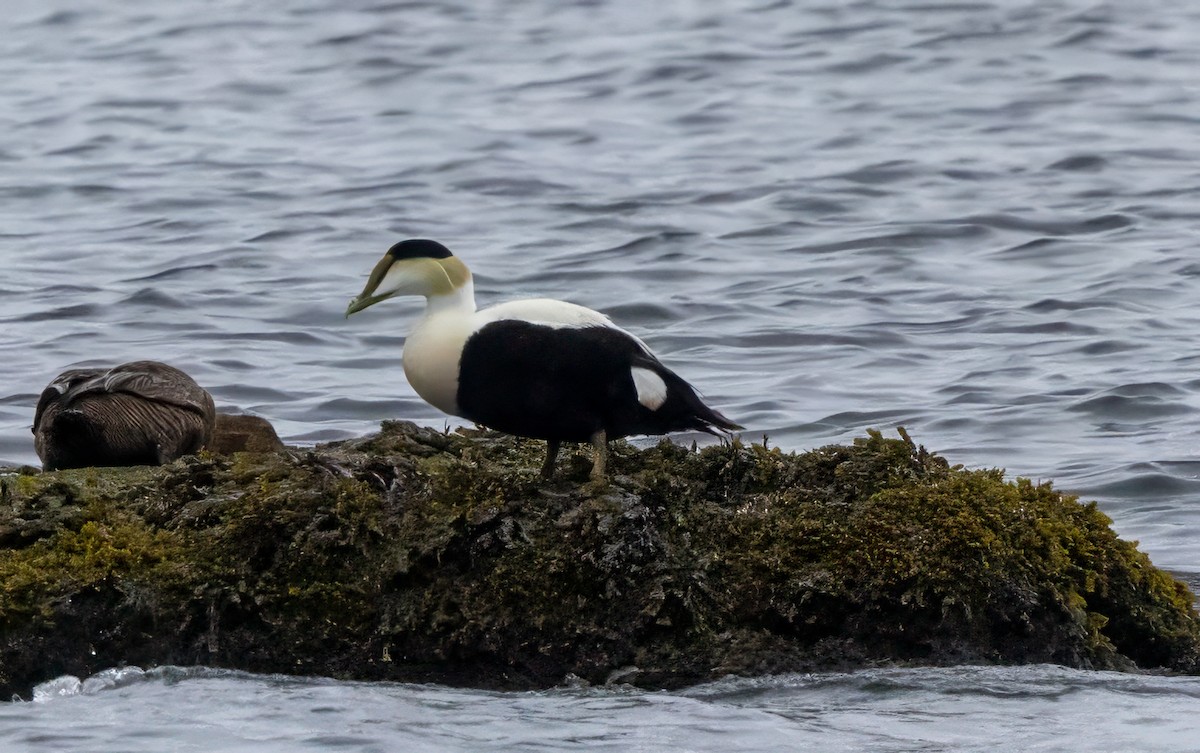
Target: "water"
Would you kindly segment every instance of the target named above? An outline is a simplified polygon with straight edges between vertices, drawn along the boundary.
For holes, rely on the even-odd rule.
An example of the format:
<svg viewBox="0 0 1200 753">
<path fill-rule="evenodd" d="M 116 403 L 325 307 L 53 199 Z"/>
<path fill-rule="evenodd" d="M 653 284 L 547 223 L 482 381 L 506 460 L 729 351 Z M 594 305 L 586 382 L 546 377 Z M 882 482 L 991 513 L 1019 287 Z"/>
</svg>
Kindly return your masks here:
<svg viewBox="0 0 1200 753">
<path fill-rule="evenodd" d="M 420 302 L 393 300 L 346 321 L 341 315 L 380 253 L 401 236 L 443 240 L 475 269 L 481 305 L 530 294 L 565 298 L 609 312 L 699 387 L 714 405 L 776 445 L 799 450 L 899 425 L 955 463 L 1002 467 L 1091 497 L 1163 567 L 1200 573 L 1200 360 L 1195 243 L 1200 223 L 1200 7 L 1190 2 L 811 2 L 385 2 L 185 0 L 170 3 L 7 0 L 0 29 L 0 465 L 36 462 L 28 427 L 40 388 L 66 367 L 154 357 L 187 369 L 222 405 L 268 416 L 290 443 L 311 443 L 366 433 L 385 417 L 445 423 L 403 380 L 399 350 Z M 305 696 L 326 696 L 395 716 L 441 697 L 450 731 L 427 745 L 519 748 L 577 735 L 576 748 L 645 744 L 626 725 L 660 728 L 678 748 L 717 749 L 720 729 L 748 730 L 747 741 L 822 740 L 822 749 L 963 750 L 1000 740 L 1046 741 L 1037 749 L 1114 749 L 1136 737 L 1139 749 L 1185 750 L 1169 721 L 1196 707 L 1194 684 L 1033 669 L 986 675 L 997 697 L 938 689 L 983 680 L 971 670 L 916 671 L 888 693 L 875 693 L 869 677 L 790 679 L 675 695 L 561 691 L 532 697 L 210 676 L 167 687 L 155 681 L 3 712 L 48 736 L 13 744 L 46 751 L 81 719 L 148 714 L 141 704 L 196 706 L 188 715 L 228 719 L 221 728 L 147 717 L 142 744 L 169 748 L 225 729 L 230 749 L 267 749 L 316 705 Z M 1062 693 L 1026 692 L 1046 671 Z M 72 744 L 103 746 L 103 723 Z M 1060 743 L 1052 729 L 1060 719 L 1077 737 Z M 557 731 L 526 730 L 528 717 Z"/>
<path fill-rule="evenodd" d="M 534 693 L 494 693 L 414 685 L 349 683 L 170 668 L 144 674 L 139 670 L 96 677 L 80 688 L 77 681 L 44 685 L 39 702 L 0 706 L 0 747 L 7 751 L 56 750 L 141 753 L 230 751 L 267 753 L 314 750 L 354 753 L 561 750 L 632 752 L 821 750 L 831 753 L 875 753 L 886 751 L 985 753 L 992 751 L 1195 751 L 1200 678 L 1141 677 L 1033 666 L 1018 668 L 960 668 L 937 670 L 873 670 L 850 674 L 785 676 L 754 680 L 727 680 L 676 693 L 649 692 L 628 688 L 567 688 Z"/>
</svg>

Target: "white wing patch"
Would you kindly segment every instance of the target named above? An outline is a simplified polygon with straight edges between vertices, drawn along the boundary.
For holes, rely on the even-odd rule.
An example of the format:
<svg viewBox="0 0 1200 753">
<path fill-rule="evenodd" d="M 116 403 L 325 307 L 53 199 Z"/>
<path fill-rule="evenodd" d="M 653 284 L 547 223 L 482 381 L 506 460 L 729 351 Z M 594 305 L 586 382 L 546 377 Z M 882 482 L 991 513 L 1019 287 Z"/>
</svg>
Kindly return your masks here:
<svg viewBox="0 0 1200 753">
<path fill-rule="evenodd" d="M 662 378 L 650 369 L 634 366 L 631 371 L 639 403 L 651 410 L 656 410 L 667 400 L 667 386 Z"/>
<path fill-rule="evenodd" d="M 616 327 L 609 318 L 600 313 L 582 306 L 552 299 L 521 299 L 500 304 L 479 311 L 476 316 L 480 321 L 480 326 L 493 321 L 516 319 L 551 327 L 562 328 L 597 326 Z"/>
</svg>

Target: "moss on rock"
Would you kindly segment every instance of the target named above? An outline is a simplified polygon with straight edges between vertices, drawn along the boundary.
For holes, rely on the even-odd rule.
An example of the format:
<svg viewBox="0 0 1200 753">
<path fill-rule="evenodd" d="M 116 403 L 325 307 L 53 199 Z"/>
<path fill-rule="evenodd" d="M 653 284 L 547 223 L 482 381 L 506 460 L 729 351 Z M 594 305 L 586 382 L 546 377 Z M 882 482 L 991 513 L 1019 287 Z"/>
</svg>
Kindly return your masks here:
<svg viewBox="0 0 1200 753">
<path fill-rule="evenodd" d="M 692 451 L 665 441 L 644 451 L 614 442 L 608 487 L 587 484 L 590 461 L 580 453 L 564 459 L 553 483 L 538 478 L 541 444 L 488 433 L 447 434 L 396 421 L 370 437 L 284 453 L 190 456 L 160 468 L 120 468 L 0 475 L 0 694 L 27 693 L 33 683 L 67 672 L 84 675 L 117 664 L 199 663 L 252 670 L 519 688 L 552 686 L 572 674 L 594 683 L 616 678 L 645 686 L 674 686 L 732 674 L 857 667 L 867 663 L 1050 662 L 1097 668 L 1161 667 L 1186 673 L 1200 670 L 1200 622 L 1189 590 L 1115 535 L 1102 512 L 1044 484 L 1004 480 L 1001 471 L 956 468 L 908 440 L 873 433 L 853 444 L 793 453 L 738 443 Z"/>
</svg>

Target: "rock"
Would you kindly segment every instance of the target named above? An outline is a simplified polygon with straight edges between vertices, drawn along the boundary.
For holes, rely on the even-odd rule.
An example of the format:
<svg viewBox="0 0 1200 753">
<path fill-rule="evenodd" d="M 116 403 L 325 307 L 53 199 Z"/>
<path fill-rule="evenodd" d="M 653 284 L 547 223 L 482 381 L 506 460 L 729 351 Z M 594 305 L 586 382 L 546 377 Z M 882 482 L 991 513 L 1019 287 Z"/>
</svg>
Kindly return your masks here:
<svg viewBox="0 0 1200 753">
<path fill-rule="evenodd" d="M 644 451 L 613 442 L 608 487 L 587 484 L 588 460 L 583 452 L 562 462 L 557 480 L 540 480 L 541 443 L 486 433 L 466 437 L 390 421 L 374 436 L 279 454 L 190 455 L 162 467 L 85 469 L 38 474 L 0 474 L 0 697 L 28 693 L 33 683 L 64 674 L 85 676 L 119 664 L 202 664 L 247 670 L 520 689 L 576 683 L 628 682 L 643 687 L 674 687 L 724 676 L 851 668 L 882 662 L 912 664 L 1053 662 L 1078 667 L 1200 672 L 1200 625 L 1191 591 L 1113 533 L 1107 516 L 1046 484 L 1005 480 L 1001 471 L 956 468 L 908 440 L 871 435 L 852 444 L 793 454 L 740 443 L 692 451 L 665 441 Z"/>
<path fill-rule="evenodd" d="M 232 454 L 236 452 L 253 452 L 258 453 L 283 451 L 284 446 L 270 422 L 263 418 L 247 414 L 236 414 L 216 412 L 212 441 L 209 442 L 208 449 L 218 454 Z"/>
</svg>

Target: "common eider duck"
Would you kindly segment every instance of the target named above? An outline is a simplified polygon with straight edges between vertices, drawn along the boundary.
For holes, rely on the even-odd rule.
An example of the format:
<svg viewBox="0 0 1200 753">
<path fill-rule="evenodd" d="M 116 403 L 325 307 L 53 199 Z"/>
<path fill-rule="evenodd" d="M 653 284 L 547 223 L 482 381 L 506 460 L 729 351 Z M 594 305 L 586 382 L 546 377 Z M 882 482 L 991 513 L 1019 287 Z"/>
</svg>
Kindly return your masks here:
<svg viewBox="0 0 1200 753">
<path fill-rule="evenodd" d="M 347 316 L 396 295 L 421 295 L 428 301 L 423 316 L 405 340 L 402 359 L 406 377 L 419 396 L 439 410 L 505 433 L 548 441 L 542 476 L 550 477 L 561 442 L 590 442 L 595 449 L 592 479 L 604 479 L 608 441 L 619 437 L 695 430 L 721 435 L 743 428 L 704 404 L 690 385 L 660 362 L 641 340 L 615 325 L 607 316 L 582 306 L 553 299 L 521 299 L 477 310 L 471 274 L 465 264 L 440 243 L 425 239 L 410 239 L 394 244 L 375 266 L 361 294 L 349 302 Z"/>
<path fill-rule="evenodd" d="M 69 369 L 58 376 L 43 390 L 36 408 L 32 429 L 36 450 L 45 470 L 98 466 L 153 465 L 166 463 L 201 449 L 212 437 L 216 412 L 212 396 L 181 370 L 156 361 L 134 361 L 110 369 L 94 368 Z"/>
</svg>

